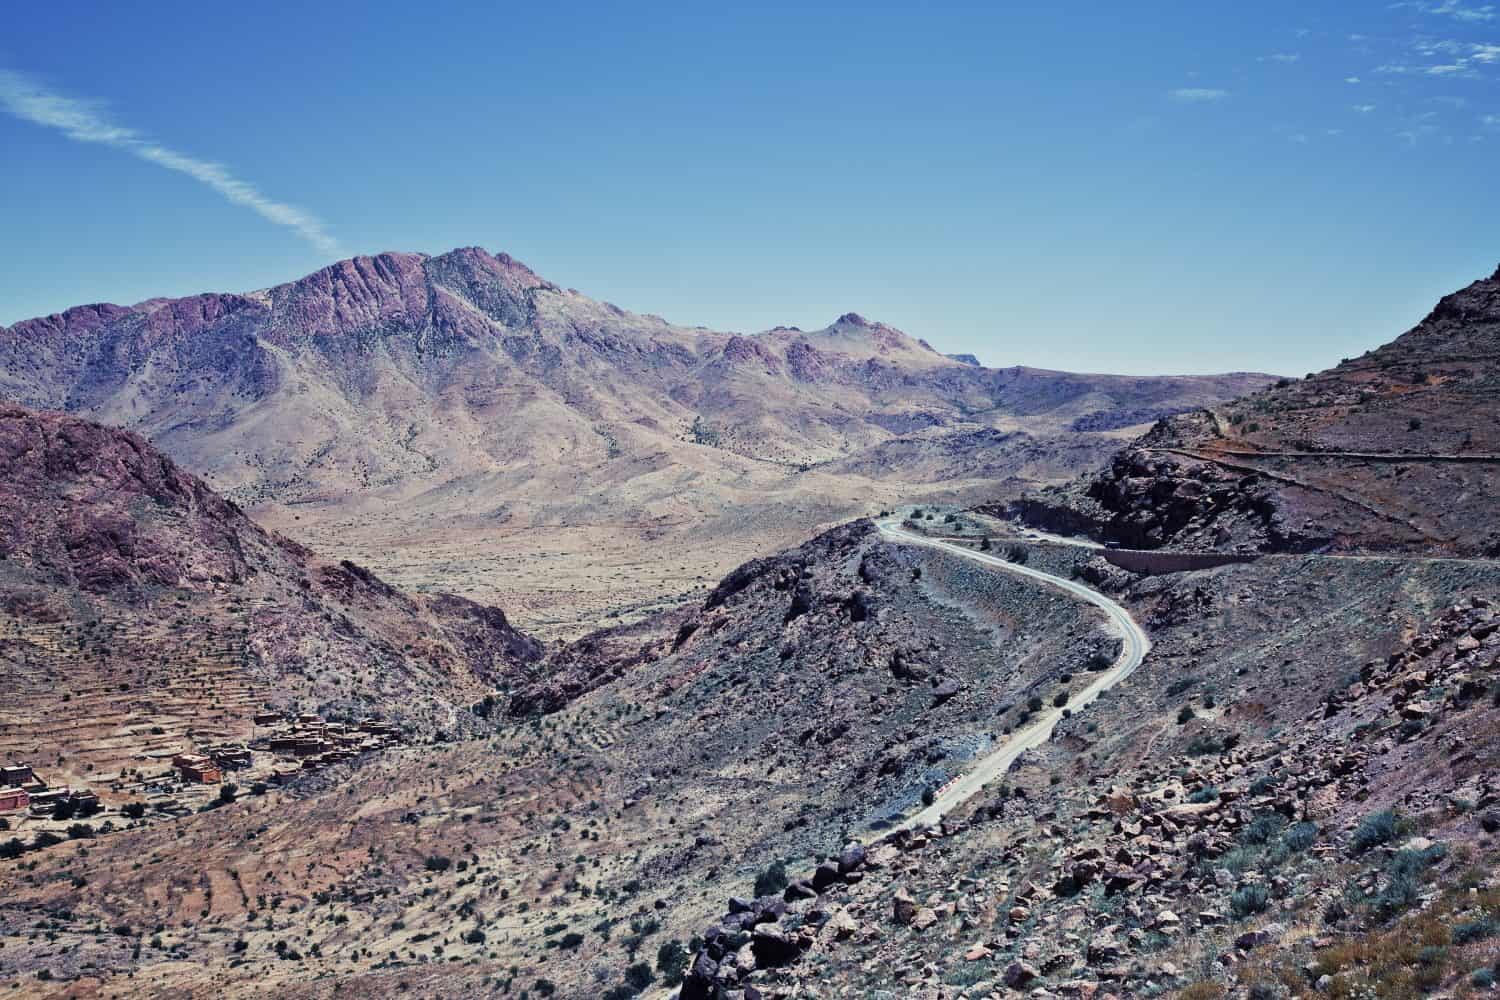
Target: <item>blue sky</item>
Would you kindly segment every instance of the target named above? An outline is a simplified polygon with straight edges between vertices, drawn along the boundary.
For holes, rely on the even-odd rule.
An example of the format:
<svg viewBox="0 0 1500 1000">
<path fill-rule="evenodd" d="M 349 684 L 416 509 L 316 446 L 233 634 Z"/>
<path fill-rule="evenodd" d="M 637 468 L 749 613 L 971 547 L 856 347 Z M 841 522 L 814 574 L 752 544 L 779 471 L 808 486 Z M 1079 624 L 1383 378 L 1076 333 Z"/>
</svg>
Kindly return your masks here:
<svg viewBox="0 0 1500 1000">
<path fill-rule="evenodd" d="M 1477 2 L 1207 4 L 1169 1 L 1148 4 L 748 6 L 431 5 L 325 2 L 316 5 L 34 4 L 11 7 L 0 55 L 0 324 L 86 302 L 265 287 L 355 253 L 477 245 L 510 252 L 559 284 L 679 322 L 748 332 L 783 323 L 815 328 L 852 309 L 986 362 L 1143 373 L 1253 369 L 1302 374 L 1387 340 L 1420 318 L 1439 295 L 1492 272 L 1500 258 L 1500 8 Z"/>
</svg>

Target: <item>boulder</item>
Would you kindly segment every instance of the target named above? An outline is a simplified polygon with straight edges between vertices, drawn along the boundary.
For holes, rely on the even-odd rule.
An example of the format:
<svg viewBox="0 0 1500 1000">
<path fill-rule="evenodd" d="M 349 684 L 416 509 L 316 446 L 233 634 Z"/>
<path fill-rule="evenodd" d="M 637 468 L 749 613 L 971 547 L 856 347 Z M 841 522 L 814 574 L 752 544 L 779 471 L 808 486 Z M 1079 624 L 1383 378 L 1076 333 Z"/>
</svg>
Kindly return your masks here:
<svg viewBox="0 0 1500 1000">
<path fill-rule="evenodd" d="M 1272 923 L 1261 928 L 1243 933 L 1235 939 L 1235 947 L 1242 951 L 1249 951 L 1280 939 L 1285 932 L 1285 928 L 1281 924 Z"/>
<path fill-rule="evenodd" d="M 821 864 L 816 868 L 812 877 L 812 887 L 820 892 L 839 882 L 842 874 L 839 863 L 835 861 L 828 861 Z"/>
<path fill-rule="evenodd" d="M 859 932 L 861 926 L 843 907 L 835 909 L 831 914 L 821 930 L 821 934 L 825 939 L 842 940 L 853 936 Z"/>
<path fill-rule="evenodd" d="M 1101 936 L 1095 938 L 1088 946 L 1086 956 L 1090 965 L 1110 965 L 1119 960 L 1124 954 L 1123 946 L 1111 936 Z"/>
<path fill-rule="evenodd" d="M 680 1000 L 710 1000 L 719 971 L 719 965 L 709 957 L 706 951 L 700 951 L 683 981 L 680 994 Z"/>
<path fill-rule="evenodd" d="M 933 707 L 939 706 L 957 696 L 962 691 L 962 685 L 955 679 L 945 679 L 933 689 Z"/>
<path fill-rule="evenodd" d="M 753 934 L 751 943 L 757 964 L 762 967 L 785 965 L 795 960 L 800 952 L 800 942 L 775 923 L 757 926 Z"/>
<path fill-rule="evenodd" d="M 818 894 L 809 880 L 798 880 L 790 884 L 783 892 L 783 897 L 786 902 L 816 898 Z"/>
<path fill-rule="evenodd" d="M 1012 989 L 1021 989 L 1037 979 L 1041 974 L 1036 968 L 1028 963 L 1019 961 L 1009 964 L 1004 973 L 1003 980 L 1006 986 Z"/>
<path fill-rule="evenodd" d="M 1103 796 L 1103 801 L 1116 815 L 1123 815 L 1134 811 L 1138 806 L 1138 799 L 1129 789 L 1117 785 L 1110 788 Z"/>
<path fill-rule="evenodd" d="M 844 848 L 838 860 L 838 866 L 841 874 L 848 874 L 863 866 L 866 859 L 866 850 L 863 845 L 856 843 L 851 843 Z"/>
<path fill-rule="evenodd" d="M 752 906 L 753 919 L 752 924 L 756 924 L 775 921 L 787 912 L 787 903 L 783 898 L 775 896 L 763 896 L 754 900 Z"/>
</svg>

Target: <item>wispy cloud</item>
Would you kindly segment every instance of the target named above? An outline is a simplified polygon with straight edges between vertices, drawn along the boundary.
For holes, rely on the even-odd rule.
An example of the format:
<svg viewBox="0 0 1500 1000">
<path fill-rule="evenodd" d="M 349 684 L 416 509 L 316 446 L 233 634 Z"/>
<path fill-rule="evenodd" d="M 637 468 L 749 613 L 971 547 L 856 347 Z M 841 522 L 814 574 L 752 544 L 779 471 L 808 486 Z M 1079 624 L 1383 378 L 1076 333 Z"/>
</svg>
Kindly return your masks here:
<svg viewBox="0 0 1500 1000">
<path fill-rule="evenodd" d="M 72 98 L 51 91 L 24 74 L 0 67 L 0 109 L 18 118 L 57 131 L 74 141 L 104 145 L 188 176 L 210 188 L 231 203 L 250 209 L 270 222 L 290 229 L 321 252 L 331 256 L 337 254 L 339 246 L 318 217 L 294 206 L 265 197 L 255 186 L 233 175 L 222 165 L 193 157 L 163 145 L 137 130 L 111 122 L 99 100 Z"/>
<path fill-rule="evenodd" d="M 1301 54 L 1296 52 L 1280 52 L 1259 58 L 1261 62 L 1268 61 L 1286 64 L 1293 64 L 1299 62 L 1301 58 Z"/>
<path fill-rule="evenodd" d="M 1456 0 L 1408 0 L 1390 5 L 1392 9 L 1409 9 L 1432 15 L 1446 16 L 1465 23 L 1481 23 L 1495 20 L 1500 15 L 1494 5 L 1472 5 Z"/>
<path fill-rule="evenodd" d="M 1374 112 L 1377 108 L 1377 106 L 1373 104 L 1362 104 L 1358 105 L 1354 105 L 1352 109 L 1356 112 L 1362 114 L 1368 114 Z"/>
<path fill-rule="evenodd" d="M 1169 96 L 1174 100 L 1183 102 L 1194 103 L 1212 102 L 1222 100 L 1228 97 L 1230 93 L 1226 90 L 1213 88 L 1178 88 L 1169 92 Z"/>
</svg>

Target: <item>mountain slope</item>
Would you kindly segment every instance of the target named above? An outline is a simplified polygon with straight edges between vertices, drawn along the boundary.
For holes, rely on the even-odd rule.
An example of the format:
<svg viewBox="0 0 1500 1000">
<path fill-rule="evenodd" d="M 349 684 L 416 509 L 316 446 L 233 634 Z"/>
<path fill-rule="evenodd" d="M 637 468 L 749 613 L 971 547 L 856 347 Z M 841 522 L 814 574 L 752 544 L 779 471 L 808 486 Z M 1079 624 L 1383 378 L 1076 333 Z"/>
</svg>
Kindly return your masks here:
<svg viewBox="0 0 1500 1000">
<path fill-rule="evenodd" d="M 354 718 L 375 714 L 423 735 L 466 725 L 467 706 L 514 679 L 541 653 L 538 644 L 512 629 L 501 611 L 448 595 L 409 597 L 353 563 L 320 561 L 301 545 L 259 528 L 238 509 L 135 435 L 60 414 L 34 412 L 0 405 L 0 665 L 6 678 L 6 700 L 0 708 L 0 757 L 57 762 L 79 778 L 124 762 L 141 744 L 120 737 L 153 728 L 149 743 L 171 748 L 192 732 L 244 738 L 254 713 L 269 708 Z"/>
<path fill-rule="evenodd" d="M 1139 413 L 1212 403 L 1265 383 L 1263 376 L 1139 378 L 980 367 L 949 359 L 899 331 L 850 313 L 821 331 L 780 328 L 752 337 L 677 326 L 563 290 L 511 258 L 468 247 L 439 256 L 391 253 L 348 260 L 288 284 L 249 294 L 209 294 L 123 306 L 86 306 L 0 330 L 0 395 L 34 408 L 65 410 L 137 431 L 261 519 L 326 551 L 345 553 L 416 589 L 435 583 L 505 600 L 527 619 L 566 628 L 566 608 L 579 605 L 584 620 L 687 589 L 743 560 L 910 493 L 978 497 L 1017 487 L 989 461 L 928 463 L 920 456 L 922 436 L 942 436 L 959 451 L 982 431 L 1030 435 L 1029 451 L 1056 453 L 1022 472 L 1022 484 L 1080 471 L 1097 452 L 1074 444 L 1110 438 L 1071 430 L 1080 419 L 1108 428 Z M 672 541 L 682 560 L 663 569 L 657 544 Z M 538 595 L 538 578 L 555 580 L 556 588 Z"/>
<path fill-rule="evenodd" d="M 1277 551 L 1343 550 L 1414 551 L 1460 555 L 1500 555 L 1500 530 L 1494 522 L 1492 498 L 1500 492 L 1500 272 L 1444 298 L 1419 325 L 1387 345 L 1298 381 L 1285 380 L 1234 402 L 1166 419 L 1118 454 L 1102 474 L 1022 501 L 1011 509 L 1036 525 L 1083 532 L 1132 547 Z"/>
</svg>

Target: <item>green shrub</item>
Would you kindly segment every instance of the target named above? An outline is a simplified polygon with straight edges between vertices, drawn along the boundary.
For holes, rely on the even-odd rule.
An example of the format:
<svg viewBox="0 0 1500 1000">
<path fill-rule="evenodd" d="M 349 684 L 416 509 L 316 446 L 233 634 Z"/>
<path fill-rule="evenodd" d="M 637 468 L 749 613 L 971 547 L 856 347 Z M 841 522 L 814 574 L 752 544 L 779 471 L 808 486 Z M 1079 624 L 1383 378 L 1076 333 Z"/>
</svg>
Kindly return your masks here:
<svg viewBox="0 0 1500 1000">
<path fill-rule="evenodd" d="M 1316 824 L 1309 822 L 1299 822 L 1286 830 L 1281 839 L 1281 843 L 1288 852 L 1299 853 L 1308 849 L 1316 842 L 1318 831 Z"/>
<path fill-rule="evenodd" d="M 450 858 L 444 856 L 432 855 L 426 858 L 424 862 L 424 866 L 428 871 L 435 872 L 442 872 L 446 871 L 450 868 L 452 863 Z"/>
<path fill-rule="evenodd" d="M 1377 917 L 1383 920 L 1396 916 L 1415 905 L 1420 899 L 1420 875 L 1427 868 L 1446 856 L 1446 846 L 1439 844 L 1422 851 L 1408 850 L 1398 851 L 1391 859 L 1387 867 L 1386 884 L 1372 902 L 1372 908 Z"/>
<path fill-rule="evenodd" d="M 1464 945 L 1493 936 L 1497 930 L 1497 923 L 1492 919 L 1484 916 L 1458 924 L 1452 929 L 1451 939 L 1454 945 Z"/>
<path fill-rule="evenodd" d="M 1270 773 L 1257 778 L 1249 787 L 1248 792 L 1253 795 L 1260 795 L 1265 794 L 1273 789 L 1277 786 L 1280 776 L 1274 773 Z"/>
<path fill-rule="evenodd" d="M 1257 846 L 1267 844 L 1282 831 L 1287 821 L 1281 814 L 1274 812 L 1262 812 L 1255 815 L 1250 822 L 1241 832 L 1238 839 L 1241 844 Z"/>
<path fill-rule="evenodd" d="M 1191 740 L 1185 748 L 1185 752 L 1190 756 L 1204 756 L 1221 753 L 1225 748 L 1225 743 L 1216 736 L 1206 733 L 1200 733 Z"/>
<path fill-rule="evenodd" d="M 643 991 L 655 980 L 655 976 L 649 964 L 645 962 L 639 962 L 628 967 L 625 973 L 625 979 L 627 984 L 635 988 L 637 992 Z"/>
<path fill-rule="evenodd" d="M 758 876 L 754 885 L 754 892 L 757 897 L 762 896 L 777 895 L 784 891 L 790 883 L 784 863 L 778 860 L 770 864 L 765 871 Z"/>
<path fill-rule="evenodd" d="M 1195 804 L 1208 803 L 1216 801 L 1219 797 L 1219 791 L 1217 787 L 1213 786 L 1204 786 L 1191 793 L 1187 798 L 1187 802 Z"/>
<path fill-rule="evenodd" d="M 1237 917 L 1244 917 L 1263 912 L 1269 904 L 1269 891 L 1262 885 L 1247 885 L 1236 890 L 1232 895 L 1230 901 L 1231 910 Z"/>
<path fill-rule="evenodd" d="M 1481 968 L 1474 971 L 1470 978 L 1471 985 L 1478 989 L 1490 989 L 1496 984 L 1496 975 L 1494 971 L 1488 968 Z"/>
<path fill-rule="evenodd" d="M 1366 816 L 1355 830 L 1351 840 L 1351 848 L 1354 854 L 1362 854 L 1375 847 L 1388 842 L 1396 836 L 1397 818 L 1393 810 L 1384 810 Z"/>
<path fill-rule="evenodd" d="M 681 981 L 689 965 L 690 955 L 680 941 L 674 939 L 660 946 L 657 955 L 657 970 L 662 976 L 664 983 L 668 986 L 674 986 Z"/>
</svg>

